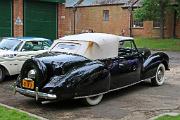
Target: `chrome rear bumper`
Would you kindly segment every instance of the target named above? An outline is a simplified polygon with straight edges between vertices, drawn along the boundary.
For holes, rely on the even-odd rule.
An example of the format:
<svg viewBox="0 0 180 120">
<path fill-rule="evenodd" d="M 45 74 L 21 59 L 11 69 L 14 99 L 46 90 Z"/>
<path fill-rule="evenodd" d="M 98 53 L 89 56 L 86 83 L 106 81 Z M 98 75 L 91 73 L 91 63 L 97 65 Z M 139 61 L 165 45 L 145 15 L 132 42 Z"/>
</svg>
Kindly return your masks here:
<svg viewBox="0 0 180 120">
<path fill-rule="evenodd" d="M 58 97 L 54 94 L 50 94 L 41 92 L 38 91 L 38 87 L 37 86 L 35 91 L 34 91 L 21 88 L 20 88 L 16 86 L 14 89 L 15 89 L 14 92 L 16 93 L 17 92 L 23 95 L 32 97 L 36 98 L 36 100 L 40 99 L 51 100 L 56 100 L 57 98 Z"/>
</svg>

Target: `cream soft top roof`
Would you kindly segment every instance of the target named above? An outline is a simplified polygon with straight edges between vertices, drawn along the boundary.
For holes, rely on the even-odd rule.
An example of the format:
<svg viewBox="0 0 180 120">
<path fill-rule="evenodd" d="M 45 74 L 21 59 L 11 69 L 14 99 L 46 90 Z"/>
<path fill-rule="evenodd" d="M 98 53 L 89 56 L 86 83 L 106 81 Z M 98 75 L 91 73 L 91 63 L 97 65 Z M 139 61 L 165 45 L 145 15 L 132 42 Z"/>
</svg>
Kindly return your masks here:
<svg viewBox="0 0 180 120">
<path fill-rule="evenodd" d="M 69 40 L 74 41 L 72 40 L 77 41 L 89 41 L 94 42 L 100 45 L 106 43 L 110 43 L 119 41 L 124 40 L 128 39 L 126 40 L 134 39 L 130 37 L 117 36 L 117 35 L 102 33 L 84 33 L 82 34 L 71 35 L 60 38 L 60 40 Z"/>
<path fill-rule="evenodd" d="M 84 33 L 82 34 L 72 35 L 66 36 L 61 38 L 56 41 L 55 42 L 52 46 L 53 46 L 59 42 L 76 42 L 81 43 L 81 46 L 78 51 L 77 49 L 74 53 L 74 51 L 68 51 L 66 52 L 72 53 L 79 54 L 93 60 L 98 59 L 104 59 L 116 57 L 118 56 L 118 49 L 119 41 L 126 40 L 131 40 L 134 38 L 128 37 L 124 37 L 110 34 L 102 33 Z"/>
</svg>

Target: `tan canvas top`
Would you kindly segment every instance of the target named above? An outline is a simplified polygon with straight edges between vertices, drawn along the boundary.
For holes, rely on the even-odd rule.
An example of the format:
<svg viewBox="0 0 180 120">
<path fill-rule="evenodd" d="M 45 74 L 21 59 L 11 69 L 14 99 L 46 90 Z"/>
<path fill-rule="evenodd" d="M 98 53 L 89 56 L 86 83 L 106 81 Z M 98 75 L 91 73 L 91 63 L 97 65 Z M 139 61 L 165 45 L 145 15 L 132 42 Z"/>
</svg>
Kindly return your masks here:
<svg viewBox="0 0 180 120">
<path fill-rule="evenodd" d="M 78 49 L 74 50 L 65 50 L 59 49 L 58 51 L 70 53 L 73 53 L 81 55 L 93 60 L 98 59 L 104 59 L 116 57 L 118 56 L 118 49 L 119 41 L 131 39 L 134 39 L 129 37 L 124 37 L 110 34 L 100 33 L 84 33 L 82 34 L 72 35 L 63 37 L 55 41 L 51 48 L 53 52 L 53 46 L 57 45 L 59 43 L 75 43 L 80 44 L 80 47 Z M 57 49 L 56 50 L 57 52 Z"/>
</svg>

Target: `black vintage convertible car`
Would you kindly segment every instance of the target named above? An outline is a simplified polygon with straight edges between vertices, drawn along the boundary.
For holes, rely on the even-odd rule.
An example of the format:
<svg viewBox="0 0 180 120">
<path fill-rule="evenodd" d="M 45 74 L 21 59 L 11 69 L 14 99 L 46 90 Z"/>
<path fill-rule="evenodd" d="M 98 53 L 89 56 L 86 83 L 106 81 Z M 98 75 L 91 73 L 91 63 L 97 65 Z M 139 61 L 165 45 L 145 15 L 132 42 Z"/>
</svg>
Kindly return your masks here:
<svg viewBox="0 0 180 120">
<path fill-rule="evenodd" d="M 138 83 L 147 79 L 151 79 L 152 84 L 158 86 L 162 85 L 165 80 L 164 76 L 165 70 L 169 70 L 169 58 L 167 54 L 160 52 L 151 54 L 150 50 L 142 48 L 137 48 L 133 39 L 133 38 L 101 33 L 85 33 L 76 35 L 66 36 L 55 41 L 50 49 L 50 51 L 36 56 L 26 61 L 23 66 L 19 77 L 15 85 L 15 91 L 26 96 L 35 98 L 39 101 L 51 101 L 55 100 L 76 99 L 84 98 L 83 100 L 90 105 L 97 105 L 101 101 L 104 94 L 112 91 L 121 89 Z"/>
</svg>

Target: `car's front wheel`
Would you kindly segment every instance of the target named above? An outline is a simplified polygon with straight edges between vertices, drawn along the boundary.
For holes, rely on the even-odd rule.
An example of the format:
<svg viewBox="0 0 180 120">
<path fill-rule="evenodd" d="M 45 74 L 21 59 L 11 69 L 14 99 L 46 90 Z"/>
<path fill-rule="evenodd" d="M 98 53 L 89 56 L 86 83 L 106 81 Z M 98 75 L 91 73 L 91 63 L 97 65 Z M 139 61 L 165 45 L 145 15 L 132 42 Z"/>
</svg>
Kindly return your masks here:
<svg viewBox="0 0 180 120">
<path fill-rule="evenodd" d="M 86 99 L 84 100 L 86 104 L 92 106 L 96 105 L 100 103 L 103 97 L 103 94 L 95 96 L 91 97 L 84 98 Z"/>
<path fill-rule="evenodd" d="M 0 82 L 2 82 L 3 81 L 5 77 L 4 70 L 1 66 L 0 69 Z"/>
<path fill-rule="evenodd" d="M 165 76 L 164 78 L 165 72 L 165 68 L 164 64 L 161 63 L 161 65 L 160 63 L 157 69 L 155 77 L 151 79 L 151 83 L 156 86 L 159 86 L 163 84 L 165 80 Z"/>
</svg>

